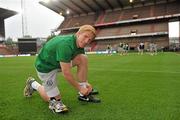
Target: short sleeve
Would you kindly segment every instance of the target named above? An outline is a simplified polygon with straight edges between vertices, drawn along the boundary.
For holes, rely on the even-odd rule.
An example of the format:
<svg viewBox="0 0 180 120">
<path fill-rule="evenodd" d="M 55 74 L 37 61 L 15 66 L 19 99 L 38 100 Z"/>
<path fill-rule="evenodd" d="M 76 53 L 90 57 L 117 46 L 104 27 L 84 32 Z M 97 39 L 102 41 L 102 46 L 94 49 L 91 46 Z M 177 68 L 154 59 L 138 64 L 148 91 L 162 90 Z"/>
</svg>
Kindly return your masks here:
<svg viewBox="0 0 180 120">
<path fill-rule="evenodd" d="M 64 45 L 59 45 L 58 47 L 57 45 L 56 54 L 56 60 L 60 62 L 66 62 L 67 63 L 71 61 L 72 57 L 72 51 L 71 47 L 67 45 L 68 46 Z"/>
</svg>

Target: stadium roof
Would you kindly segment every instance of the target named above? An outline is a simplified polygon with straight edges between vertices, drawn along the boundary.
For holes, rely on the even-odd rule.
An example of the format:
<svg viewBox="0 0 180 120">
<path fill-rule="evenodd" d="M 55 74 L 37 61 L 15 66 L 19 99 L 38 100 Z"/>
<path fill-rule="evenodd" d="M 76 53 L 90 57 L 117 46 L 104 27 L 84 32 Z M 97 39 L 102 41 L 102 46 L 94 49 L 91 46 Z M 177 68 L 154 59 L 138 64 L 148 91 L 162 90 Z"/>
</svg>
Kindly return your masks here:
<svg viewBox="0 0 180 120">
<path fill-rule="evenodd" d="M 64 15 L 62 16 L 67 16 L 72 15 L 70 16 L 85 14 L 93 13 L 101 11 L 112 10 L 120 9 L 133 8 L 138 6 L 142 6 L 151 5 L 162 3 L 166 3 L 174 1 L 178 1 L 176 0 L 132 0 L 134 2 L 130 2 L 131 0 L 41 0 L 39 3 L 54 11 L 59 14 Z M 67 11 L 69 11 L 69 14 L 67 14 Z"/>
<path fill-rule="evenodd" d="M 17 12 L 3 8 L 0 8 L 0 19 L 5 19 L 14 15 L 18 13 Z"/>
</svg>

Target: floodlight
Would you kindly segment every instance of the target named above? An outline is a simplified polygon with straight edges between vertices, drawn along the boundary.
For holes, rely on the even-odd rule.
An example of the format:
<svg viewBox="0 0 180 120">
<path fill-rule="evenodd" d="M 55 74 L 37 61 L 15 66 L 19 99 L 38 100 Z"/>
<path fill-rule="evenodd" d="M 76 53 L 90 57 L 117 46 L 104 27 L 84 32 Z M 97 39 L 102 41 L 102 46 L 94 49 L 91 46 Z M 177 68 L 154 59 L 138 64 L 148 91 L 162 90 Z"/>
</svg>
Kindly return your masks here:
<svg viewBox="0 0 180 120">
<path fill-rule="evenodd" d="M 134 2 L 132 1 L 134 0 L 129 0 L 130 3 Z"/>
<path fill-rule="evenodd" d="M 64 13 L 60 12 L 59 14 L 62 15 Z"/>
<path fill-rule="evenodd" d="M 67 9 L 66 14 L 70 14 L 70 11 L 68 10 Z"/>
</svg>

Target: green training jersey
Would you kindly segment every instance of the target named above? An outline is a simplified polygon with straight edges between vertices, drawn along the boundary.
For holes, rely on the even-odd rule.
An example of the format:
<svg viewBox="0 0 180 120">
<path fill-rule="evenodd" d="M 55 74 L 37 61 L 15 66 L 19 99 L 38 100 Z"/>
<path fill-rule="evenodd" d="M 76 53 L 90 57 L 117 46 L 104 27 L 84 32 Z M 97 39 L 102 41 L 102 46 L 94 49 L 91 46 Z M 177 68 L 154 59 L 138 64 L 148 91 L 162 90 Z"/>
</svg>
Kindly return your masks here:
<svg viewBox="0 0 180 120">
<path fill-rule="evenodd" d="M 48 41 L 41 49 L 38 56 L 37 57 L 35 62 L 35 66 L 37 70 L 38 71 L 43 73 L 47 73 L 55 69 L 61 68 L 60 67 L 60 62 L 64 62 L 69 63 L 76 55 L 80 54 L 84 54 L 84 48 L 77 48 L 76 41 L 76 36 L 74 35 L 66 35 L 62 36 L 57 36 Z"/>
</svg>

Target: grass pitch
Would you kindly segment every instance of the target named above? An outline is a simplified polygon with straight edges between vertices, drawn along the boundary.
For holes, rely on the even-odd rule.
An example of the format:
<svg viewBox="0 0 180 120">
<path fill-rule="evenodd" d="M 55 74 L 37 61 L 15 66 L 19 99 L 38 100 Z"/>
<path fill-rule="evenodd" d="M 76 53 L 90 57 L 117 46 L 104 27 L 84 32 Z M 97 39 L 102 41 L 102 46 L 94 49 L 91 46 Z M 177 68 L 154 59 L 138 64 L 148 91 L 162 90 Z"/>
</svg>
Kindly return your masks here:
<svg viewBox="0 0 180 120">
<path fill-rule="evenodd" d="M 26 78 L 31 75 L 37 78 L 34 66 L 35 57 L 24 57 L 4 58 L 0 58 L 0 120 L 76 120 L 179 120 L 180 116 L 180 54 L 172 53 L 160 53 L 156 56 L 151 56 L 146 54 L 142 56 L 132 53 L 127 56 L 121 56 L 116 54 L 111 56 L 99 55 L 89 55 L 89 81 L 94 87 L 98 89 L 100 93 L 98 96 L 103 101 L 99 104 L 81 102 L 77 100 L 77 93 L 67 82 L 61 75 L 58 75 L 59 86 L 62 96 L 63 101 L 70 109 L 69 113 L 57 115 L 53 114 L 48 108 L 48 103 L 43 102 L 37 93 L 33 94 L 32 98 L 27 99 L 23 97 L 23 90 Z"/>
</svg>

